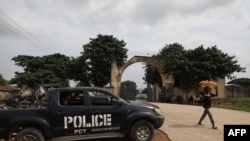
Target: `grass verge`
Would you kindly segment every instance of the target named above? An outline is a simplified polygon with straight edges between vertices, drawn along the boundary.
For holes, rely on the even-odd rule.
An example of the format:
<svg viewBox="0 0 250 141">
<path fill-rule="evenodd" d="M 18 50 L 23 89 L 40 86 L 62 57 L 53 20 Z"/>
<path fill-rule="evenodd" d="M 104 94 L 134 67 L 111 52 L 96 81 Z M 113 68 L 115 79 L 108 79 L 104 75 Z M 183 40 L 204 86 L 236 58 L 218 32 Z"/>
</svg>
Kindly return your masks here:
<svg viewBox="0 0 250 141">
<path fill-rule="evenodd" d="M 213 99 L 213 107 L 222 108 L 230 109 L 234 110 L 245 111 L 250 112 L 250 98 L 219 98 L 217 99 Z"/>
</svg>

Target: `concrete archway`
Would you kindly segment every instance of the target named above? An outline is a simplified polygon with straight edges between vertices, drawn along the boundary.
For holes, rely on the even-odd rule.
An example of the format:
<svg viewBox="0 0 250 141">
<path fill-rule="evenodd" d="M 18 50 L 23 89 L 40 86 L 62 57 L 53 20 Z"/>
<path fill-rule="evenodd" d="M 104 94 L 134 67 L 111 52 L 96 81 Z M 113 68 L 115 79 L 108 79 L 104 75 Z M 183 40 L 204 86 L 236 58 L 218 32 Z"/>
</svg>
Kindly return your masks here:
<svg viewBox="0 0 250 141">
<path fill-rule="evenodd" d="M 116 95 L 120 95 L 120 91 L 121 79 L 123 73 L 127 67 L 135 63 L 140 62 L 144 62 L 148 64 L 153 66 L 159 73 L 161 77 L 162 81 L 162 86 L 166 88 L 166 87 L 168 84 L 169 80 L 172 81 L 173 81 L 173 77 L 170 77 L 165 74 L 163 74 L 161 69 L 159 60 L 155 59 L 157 58 L 142 56 L 135 56 L 133 57 L 120 67 L 117 66 L 116 60 L 113 60 L 111 67 L 111 87 L 113 87 L 113 91 Z M 159 94 L 156 93 L 156 101 L 159 101 Z"/>
</svg>

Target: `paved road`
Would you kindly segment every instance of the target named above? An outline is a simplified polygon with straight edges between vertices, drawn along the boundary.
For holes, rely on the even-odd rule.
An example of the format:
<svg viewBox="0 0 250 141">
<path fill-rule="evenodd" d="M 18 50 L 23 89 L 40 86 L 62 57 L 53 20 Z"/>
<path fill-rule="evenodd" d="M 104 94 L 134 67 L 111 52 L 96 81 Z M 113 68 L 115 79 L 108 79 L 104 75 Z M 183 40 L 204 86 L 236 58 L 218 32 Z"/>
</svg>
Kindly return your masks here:
<svg viewBox="0 0 250 141">
<path fill-rule="evenodd" d="M 198 126 L 197 123 L 200 117 L 203 112 L 203 108 L 201 106 L 191 105 L 168 104 L 166 103 L 155 103 L 159 105 L 166 120 L 164 124 L 160 129 L 166 133 L 171 141 L 224 141 L 224 124 L 250 124 L 250 112 L 245 112 L 233 110 L 224 109 L 220 108 L 212 108 L 210 109 L 213 115 L 216 125 L 219 128 L 216 130 L 212 129 L 210 121 L 208 117 L 205 118 L 203 122 L 204 126 Z"/>
</svg>

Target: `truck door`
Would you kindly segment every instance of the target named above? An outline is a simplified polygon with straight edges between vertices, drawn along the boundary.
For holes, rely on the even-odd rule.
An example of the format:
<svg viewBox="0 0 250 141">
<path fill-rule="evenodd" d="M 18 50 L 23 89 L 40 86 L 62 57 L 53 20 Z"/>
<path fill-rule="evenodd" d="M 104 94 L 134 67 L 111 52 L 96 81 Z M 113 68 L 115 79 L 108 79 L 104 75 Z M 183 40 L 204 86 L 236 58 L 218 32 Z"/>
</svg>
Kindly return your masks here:
<svg viewBox="0 0 250 141">
<path fill-rule="evenodd" d="M 57 93 L 58 101 L 55 103 L 59 103 L 58 104 L 54 104 L 53 108 L 52 117 L 53 135 L 54 137 L 61 136 L 78 135 L 86 134 L 87 132 L 86 127 L 85 129 L 86 123 L 86 119 L 89 115 L 89 109 L 87 105 L 86 104 L 86 99 L 83 91 L 75 90 L 65 90 L 63 91 L 58 91 Z"/>
<path fill-rule="evenodd" d="M 93 125 L 92 123 L 91 133 L 108 132 L 115 131 L 119 131 L 123 129 L 123 125 L 126 125 L 127 114 L 126 105 L 124 104 L 120 104 L 119 106 L 118 102 L 117 104 L 118 98 L 107 92 L 100 89 L 89 89 L 88 91 L 90 102 L 90 107 L 89 109 L 93 120 L 92 121 Z"/>
</svg>

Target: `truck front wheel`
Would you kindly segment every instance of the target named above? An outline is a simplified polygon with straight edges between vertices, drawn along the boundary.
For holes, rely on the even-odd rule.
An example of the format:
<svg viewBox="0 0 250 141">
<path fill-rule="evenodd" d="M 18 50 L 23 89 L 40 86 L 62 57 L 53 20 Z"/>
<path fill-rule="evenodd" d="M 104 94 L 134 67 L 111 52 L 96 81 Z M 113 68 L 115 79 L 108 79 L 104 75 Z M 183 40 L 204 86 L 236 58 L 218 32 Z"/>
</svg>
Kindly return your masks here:
<svg viewBox="0 0 250 141">
<path fill-rule="evenodd" d="M 38 130 L 34 128 L 26 128 L 24 129 L 19 132 L 18 133 L 16 137 L 16 141 L 45 141 L 45 139 L 42 133 Z"/>
<path fill-rule="evenodd" d="M 154 129 L 153 125 L 149 122 L 145 120 L 141 120 L 134 123 L 134 124 L 131 129 L 130 133 L 130 137 L 132 141 L 151 141 L 153 137 L 154 133 Z"/>
</svg>

